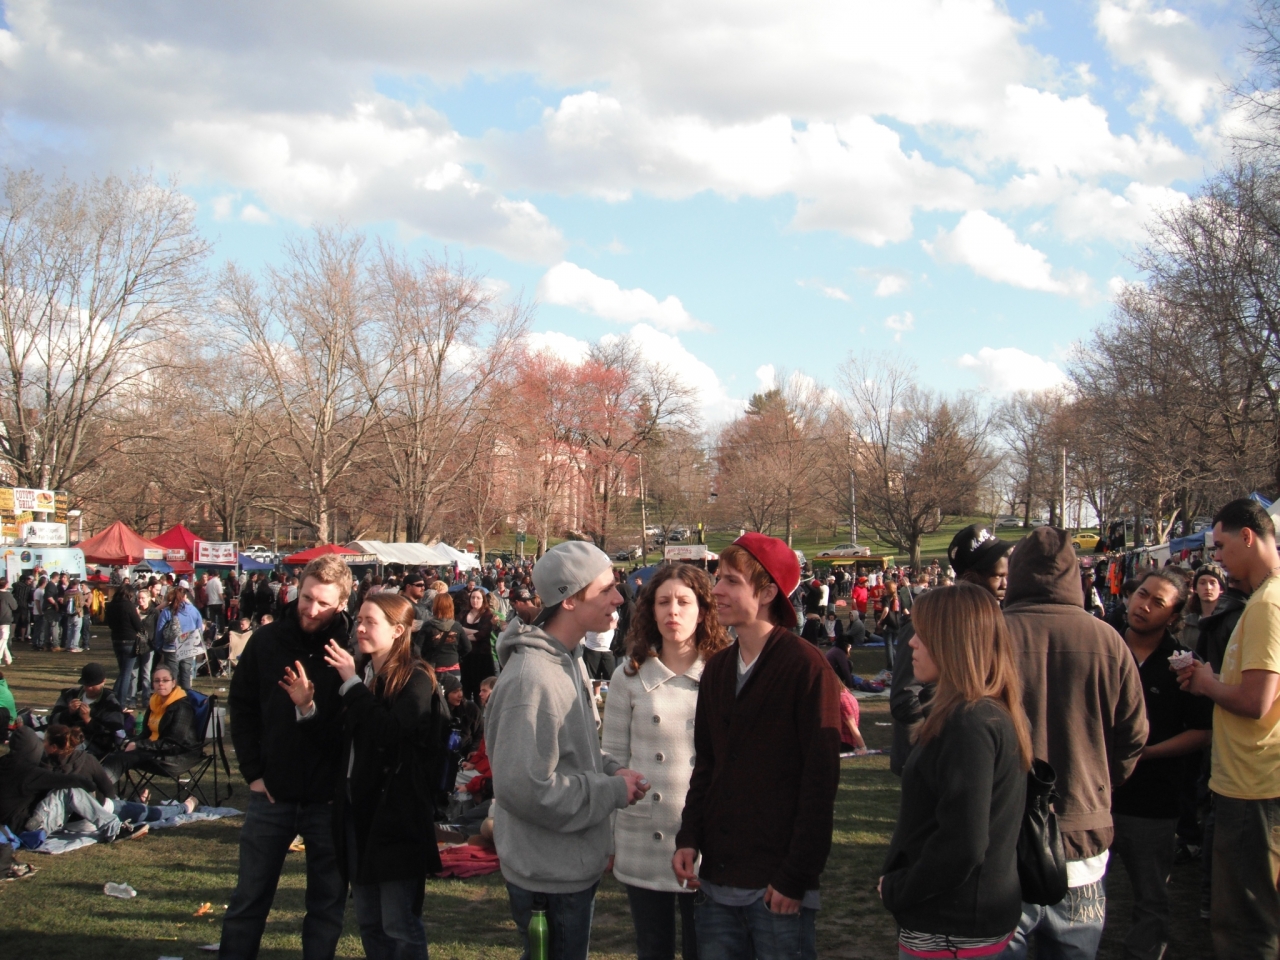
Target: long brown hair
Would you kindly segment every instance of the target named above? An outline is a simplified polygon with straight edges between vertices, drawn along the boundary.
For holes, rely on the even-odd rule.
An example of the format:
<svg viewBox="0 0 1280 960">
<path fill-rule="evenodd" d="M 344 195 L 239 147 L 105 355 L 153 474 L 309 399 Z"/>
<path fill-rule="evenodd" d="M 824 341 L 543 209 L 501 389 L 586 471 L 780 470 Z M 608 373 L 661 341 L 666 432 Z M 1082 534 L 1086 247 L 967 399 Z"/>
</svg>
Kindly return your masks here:
<svg viewBox="0 0 1280 960">
<path fill-rule="evenodd" d="M 436 684 L 435 672 L 417 656 L 412 645 L 413 622 L 415 618 L 414 606 L 403 596 L 381 592 L 366 597 L 363 605 L 372 605 L 378 608 L 384 617 L 393 627 L 400 626 L 404 628 L 393 643 L 380 675 L 383 681 L 382 694 L 385 699 L 394 698 L 407 684 L 415 671 L 420 670 L 428 674 L 434 691 Z"/>
<path fill-rule="evenodd" d="M 175 618 L 178 612 L 189 597 L 189 592 L 185 587 L 176 586 L 171 589 L 165 605 Z"/>
<path fill-rule="evenodd" d="M 634 676 L 646 659 L 661 653 L 663 639 L 658 627 L 654 610 L 657 589 L 668 580 L 678 580 L 691 589 L 697 598 L 699 614 L 695 637 L 698 654 L 705 660 L 730 644 L 730 639 L 719 623 L 714 600 L 711 593 L 713 584 L 709 575 L 700 568 L 684 563 L 674 563 L 660 568 L 640 593 L 626 641 L 630 660 L 624 669 L 627 675 Z"/>
<path fill-rule="evenodd" d="M 934 588 L 916 600 L 911 614 L 917 635 L 940 671 L 929 717 L 917 730 L 916 742 L 922 744 L 939 735 L 957 707 L 990 698 L 1001 704 L 1012 719 L 1024 770 L 1031 768 L 1032 752 L 1029 723 L 1023 708 L 1020 675 L 1012 657 L 1010 640 L 1000 607 L 994 596 L 984 588 L 962 582 L 954 586 Z"/>
</svg>

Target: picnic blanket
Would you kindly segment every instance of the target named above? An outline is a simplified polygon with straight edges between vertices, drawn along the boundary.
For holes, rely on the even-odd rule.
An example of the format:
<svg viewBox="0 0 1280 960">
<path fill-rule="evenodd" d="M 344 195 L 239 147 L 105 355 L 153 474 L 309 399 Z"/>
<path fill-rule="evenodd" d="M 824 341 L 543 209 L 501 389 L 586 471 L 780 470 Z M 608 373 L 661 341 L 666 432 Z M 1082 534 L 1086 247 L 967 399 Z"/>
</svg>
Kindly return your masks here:
<svg viewBox="0 0 1280 960">
<path fill-rule="evenodd" d="M 64 854 L 98 842 L 93 835 L 74 830 L 65 830 L 46 836 L 42 831 L 20 834 L 24 848 L 34 852 L 52 855 Z M 152 830 L 179 826 L 194 822 L 210 820 L 239 815 L 243 812 L 231 807 L 211 807 L 205 806 L 191 813 L 185 813 L 150 823 L 148 827 Z M 85 821 L 77 822 L 91 829 L 91 825 Z"/>
<path fill-rule="evenodd" d="M 455 845 L 442 845 L 439 851 L 443 869 L 436 875 L 442 877 L 450 877 L 465 878 L 486 875 L 500 870 L 500 860 L 496 853 L 473 844 L 459 844 Z"/>
</svg>

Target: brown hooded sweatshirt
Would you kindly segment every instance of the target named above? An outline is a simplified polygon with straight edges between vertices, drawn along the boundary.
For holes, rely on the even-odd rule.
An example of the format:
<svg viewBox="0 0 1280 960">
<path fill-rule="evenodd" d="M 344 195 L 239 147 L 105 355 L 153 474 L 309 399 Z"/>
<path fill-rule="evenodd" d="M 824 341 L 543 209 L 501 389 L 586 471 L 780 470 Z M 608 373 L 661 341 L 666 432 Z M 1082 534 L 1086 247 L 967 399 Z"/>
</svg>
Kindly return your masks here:
<svg viewBox="0 0 1280 960">
<path fill-rule="evenodd" d="M 1116 630 L 1085 611 L 1077 558 L 1067 535 L 1060 528 L 1040 527 L 1019 542 L 1010 559 L 1005 616 L 1024 686 L 1023 701 L 1031 725 L 1034 756 L 1048 761 L 1056 772 L 1059 800 L 1054 804 L 1069 860 L 1093 858 L 1109 848 L 1114 832 L 1110 810 L 1112 789 L 1130 777 L 1148 737 L 1148 728 L 1140 677 L 1134 660 Z"/>
</svg>

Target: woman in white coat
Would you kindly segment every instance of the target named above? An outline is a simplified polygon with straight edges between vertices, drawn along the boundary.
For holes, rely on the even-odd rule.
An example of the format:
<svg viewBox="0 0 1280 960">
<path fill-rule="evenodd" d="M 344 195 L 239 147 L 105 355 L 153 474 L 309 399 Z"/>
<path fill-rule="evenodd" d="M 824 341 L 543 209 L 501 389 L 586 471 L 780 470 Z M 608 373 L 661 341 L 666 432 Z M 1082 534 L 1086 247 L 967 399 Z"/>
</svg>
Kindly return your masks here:
<svg viewBox="0 0 1280 960">
<path fill-rule="evenodd" d="M 681 920 L 682 957 L 686 960 L 697 958 L 692 891 L 681 887 L 670 867 L 694 760 L 694 722 L 700 678 L 705 660 L 731 642 L 718 621 L 710 577 L 702 569 L 677 562 L 660 569 L 639 596 L 627 640 L 628 658 L 612 675 L 603 726 L 603 749 L 619 762 L 644 774 L 652 786 L 643 800 L 618 812 L 615 824 L 614 877 L 626 886 L 636 932 L 638 960 L 674 960 L 677 905 Z"/>
</svg>

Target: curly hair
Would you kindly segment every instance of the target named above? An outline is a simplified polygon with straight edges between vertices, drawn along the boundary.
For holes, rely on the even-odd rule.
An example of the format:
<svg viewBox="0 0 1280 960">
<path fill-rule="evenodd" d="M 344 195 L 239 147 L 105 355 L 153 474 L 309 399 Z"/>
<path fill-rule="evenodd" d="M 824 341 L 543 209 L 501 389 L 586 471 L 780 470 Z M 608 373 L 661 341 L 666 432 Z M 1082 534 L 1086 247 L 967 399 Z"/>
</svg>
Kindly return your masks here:
<svg viewBox="0 0 1280 960">
<path fill-rule="evenodd" d="M 677 580 L 690 588 L 696 596 L 699 608 L 699 619 L 695 634 L 696 646 L 699 654 L 704 660 L 730 644 L 730 638 L 719 623 L 714 600 L 711 593 L 713 584 L 709 575 L 699 567 L 683 563 L 675 563 L 661 567 L 640 593 L 627 637 L 628 662 L 624 668 L 627 675 L 634 676 L 647 658 L 661 654 L 663 639 L 658 627 L 654 610 L 658 587 L 670 580 Z"/>
</svg>

